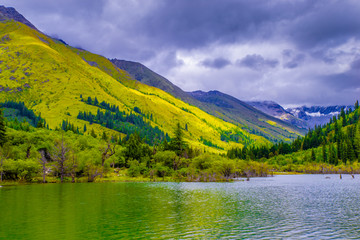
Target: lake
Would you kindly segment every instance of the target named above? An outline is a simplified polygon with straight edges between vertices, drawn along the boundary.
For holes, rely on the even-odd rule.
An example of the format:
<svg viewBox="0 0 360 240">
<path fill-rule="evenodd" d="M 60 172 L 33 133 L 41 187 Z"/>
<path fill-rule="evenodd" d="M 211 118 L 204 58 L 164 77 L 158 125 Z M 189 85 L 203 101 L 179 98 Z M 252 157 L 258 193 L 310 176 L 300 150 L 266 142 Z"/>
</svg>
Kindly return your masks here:
<svg viewBox="0 0 360 240">
<path fill-rule="evenodd" d="M 284 238 L 301 239 L 360 239 L 360 176 L 355 174 L 355 179 L 345 174 L 340 181 L 339 175 L 284 175 L 266 178 L 253 178 L 249 181 L 241 181 L 226 183 L 113 183 L 43 184 L 0 187 L 0 239 L 195 239 L 280 239 Z"/>
</svg>

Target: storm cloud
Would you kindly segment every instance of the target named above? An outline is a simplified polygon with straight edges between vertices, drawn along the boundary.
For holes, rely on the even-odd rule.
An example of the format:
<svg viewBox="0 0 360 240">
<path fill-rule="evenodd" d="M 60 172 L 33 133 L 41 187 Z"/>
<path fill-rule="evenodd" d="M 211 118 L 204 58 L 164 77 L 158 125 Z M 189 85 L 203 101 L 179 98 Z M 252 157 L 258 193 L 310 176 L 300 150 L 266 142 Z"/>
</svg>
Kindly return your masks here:
<svg viewBox="0 0 360 240">
<path fill-rule="evenodd" d="M 287 49 L 282 52 L 282 53 L 284 60 L 284 68 L 288 68 L 290 69 L 298 67 L 301 64 L 305 61 L 305 54 L 299 53 L 294 53 L 294 51 Z"/>
<path fill-rule="evenodd" d="M 352 104 L 360 94 L 360 87 L 358 86 L 360 46 L 360 2 L 352 0 L 304 0 L 300 1 L 280 0 L 265 1 L 261 0 L 194 0 L 190 1 L 176 0 L 126 0 L 122 1 L 100 0 L 65 0 L 61 1 L 25 0 L 3 0 L 3 5 L 14 7 L 39 29 L 48 35 L 56 35 L 67 43 L 109 57 L 141 62 L 187 91 L 198 90 L 219 90 L 243 100 L 273 100 L 285 105 L 322 104 Z"/>
<path fill-rule="evenodd" d="M 200 62 L 200 65 L 210 68 L 221 69 L 232 63 L 228 60 L 223 58 L 216 58 L 214 59 L 206 59 Z"/>
<path fill-rule="evenodd" d="M 248 55 L 243 58 L 236 61 L 237 65 L 246 67 L 250 68 L 254 70 L 263 70 L 266 68 L 273 68 L 277 66 L 279 62 L 275 59 L 264 59 L 261 55 L 255 54 L 251 54 L 253 55 Z"/>
</svg>

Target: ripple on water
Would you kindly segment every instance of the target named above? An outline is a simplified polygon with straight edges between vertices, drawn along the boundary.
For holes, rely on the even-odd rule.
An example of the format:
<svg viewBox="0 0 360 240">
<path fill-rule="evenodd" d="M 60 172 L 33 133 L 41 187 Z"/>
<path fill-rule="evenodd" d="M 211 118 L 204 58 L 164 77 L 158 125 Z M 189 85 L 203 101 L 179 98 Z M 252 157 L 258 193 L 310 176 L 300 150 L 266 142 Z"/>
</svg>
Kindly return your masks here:
<svg viewBox="0 0 360 240">
<path fill-rule="evenodd" d="M 271 178 L 255 178 L 248 182 L 218 183 L 126 183 L 39 185 L 4 187 L 0 189 L 0 211 L 4 220 L 0 226 L 0 239 L 172 239 L 237 239 L 241 238 L 256 239 L 280 239 L 284 238 L 297 239 L 360 239 L 360 176 L 354 178 L 344 175 L 342 180 L 332 174 L 328 180 L 325 175 L 301 175 L 299 176 L 278 176 Z"/>
</svg>

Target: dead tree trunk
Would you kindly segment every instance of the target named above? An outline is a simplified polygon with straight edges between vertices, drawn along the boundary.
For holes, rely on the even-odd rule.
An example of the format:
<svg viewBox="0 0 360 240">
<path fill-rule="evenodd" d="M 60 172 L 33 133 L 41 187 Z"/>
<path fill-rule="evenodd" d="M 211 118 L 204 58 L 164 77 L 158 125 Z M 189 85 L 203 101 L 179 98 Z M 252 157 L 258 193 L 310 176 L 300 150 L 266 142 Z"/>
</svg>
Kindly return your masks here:
<svg viewBox="0 0 360 240">
<path fill-rule="evenodd" d="M 66 174 L 67 168 L 66 164 L 67 158 L 67 154 L 70 150 L 67 146 L 65 142 L 63 136 L 61 142 L 58 142 L 54 149 L 54 161 L 57 163 L 56 168 L 57 168 L 60 175 L 61 182 L 63 182 L 64 178 L 64 177 Z"/>
<path fill-rule="evenodd" d="M 89 173 L 88 176 L 88 182 L 94 182 L 95 178 L 98 176 L 102 176 L 102 172 L 98 172 L 98 169 L 96 169 L 93 173 Z"/>
<path fill-rule="evenodd" d="M 111 146 L 110 141 L 109 141 L 102 154 L 102 167 L 103 167 L 106 160 L 110 157 L 115 154 L 115 145 L 116 147 L 115 143 L 112 149 Z"/>
<path fill-rule="evenodd" d="M 31 145 L 27 148 L 26 157 L 27 158 L 31 157 L 30 156 Z"/>
<path fill-rule="evenodd" d="M 46 165 L 47 161 L 45 156 L 45 152 L 44 150 L 40 150 L 41 157 L 40 157 L 39 161 L 42 167 L 42 173 L 43 183 L 46 183 L 46 172 L 47 170 Z"/>
</svg>

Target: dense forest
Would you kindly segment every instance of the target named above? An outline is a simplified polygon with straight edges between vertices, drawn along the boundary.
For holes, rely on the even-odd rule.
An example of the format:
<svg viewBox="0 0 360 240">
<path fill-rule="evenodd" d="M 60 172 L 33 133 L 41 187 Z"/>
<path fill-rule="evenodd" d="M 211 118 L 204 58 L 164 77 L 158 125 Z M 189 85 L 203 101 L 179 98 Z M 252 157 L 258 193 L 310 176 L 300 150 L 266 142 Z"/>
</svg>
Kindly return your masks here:
<svg viewBox="0 0 360 240">
<path fill-rule="evenodd" d="M 17 181 L 36 182 L 59 182 L 70 181 L 74 182 L 95 181 L 227 181 L 235 177 L 266 176 L 274 172 L 283 171 L 292 171 L 308 173 L 336 173 L 340 172 L 355 173 L 360 170 L 358 159 L 360 155 L 360 139 L 359 104 L 356 102 L 354 111 L 342 111 L 338 116 L 331 119 L 328 124 L 311 129 L 305 136 L 290 143 L 281 142 L 270 146 L 255 147 L 254 145 L 230 149 L 226 155 L 208 154 L 202 149 L 193 148 L 184 141 L 183 132 L 187 130 L 178 123 L 171 139 L 166 134 L 146 123 L 146 119 L 152 117 L 142 113 L 140 109 L 134 108 L 133 113 L 121 112 L 118 107 L 88 98 L 87 103 L 101 107 L 103 111 L 99 110 L 96 115 L 81 111 L 77 117 L 92 123 L 98 123 L 125 134 L 125 138 L 121 139 L 116 136 L 99 136 L 93 132 L 88 132 L 85 124 L 84 129 L 75 128 L 70 122 L 65 120 L 61 126 L 53 131 L 47 128 L 46 121 L 25 107 L 24 103 L 6 102 L 1 104 L 0 125 L 0 168 L 1 182 L 6 183 Z M 208 145 L 217 148 L 219 147 L 205 139 L 200 139 Z M 140 130 L 146 128 L 145 134 Z"/>
</svg>

